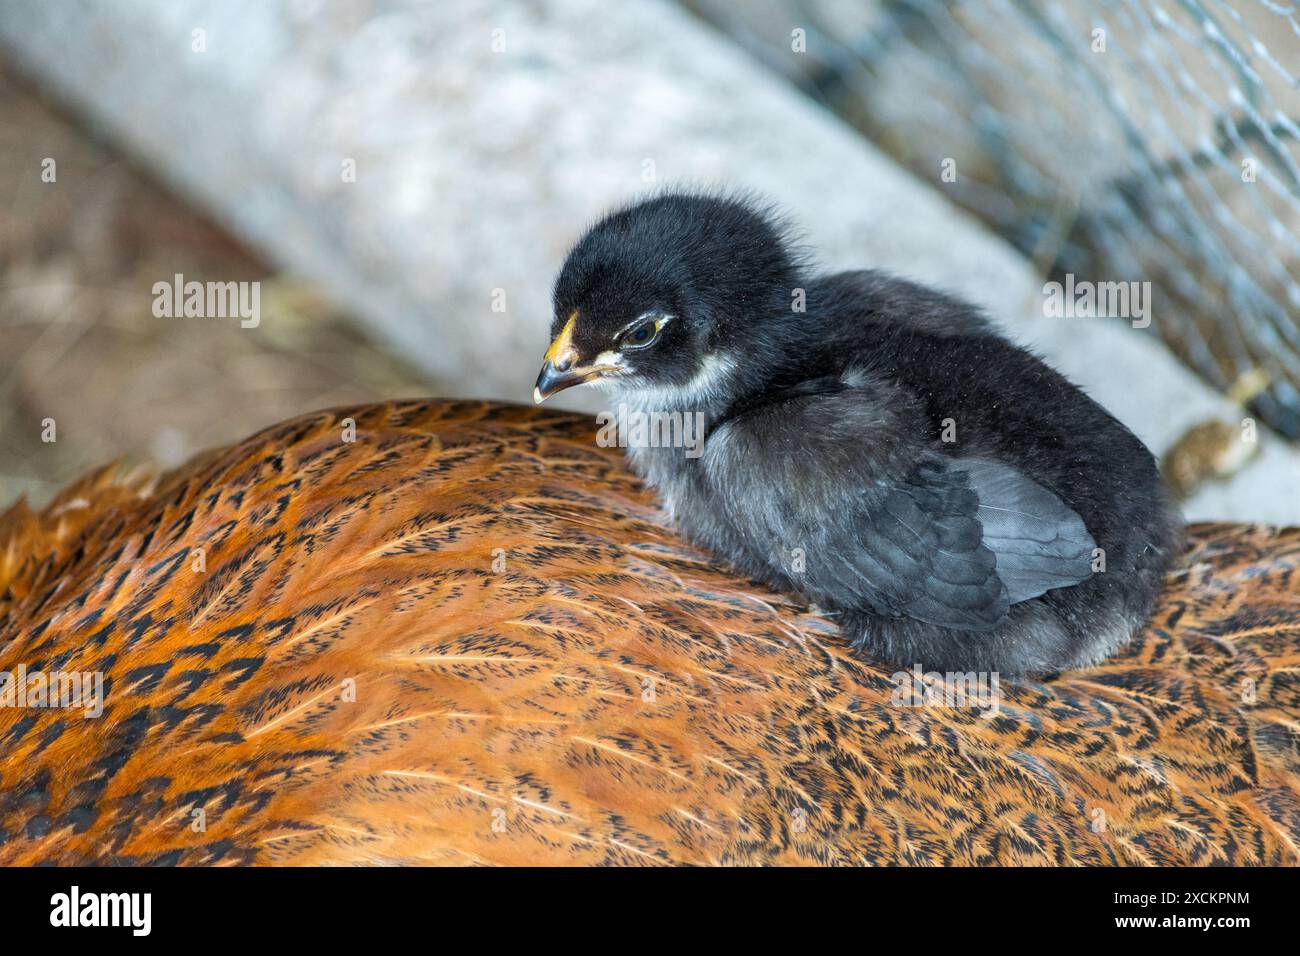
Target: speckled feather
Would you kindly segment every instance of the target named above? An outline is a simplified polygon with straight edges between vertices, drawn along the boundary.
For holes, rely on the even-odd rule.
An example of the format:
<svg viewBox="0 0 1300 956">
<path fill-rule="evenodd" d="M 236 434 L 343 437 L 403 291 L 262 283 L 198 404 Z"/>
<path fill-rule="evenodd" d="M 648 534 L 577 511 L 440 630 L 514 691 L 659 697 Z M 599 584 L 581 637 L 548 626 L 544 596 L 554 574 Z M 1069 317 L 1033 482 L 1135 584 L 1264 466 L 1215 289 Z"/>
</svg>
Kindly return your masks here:
<svg viewBox="0 0 1300 956">
<path fill-rule="evenodd" d="M 858 864 L 1295 864 L 1300 843 L 1300 531 L 1222 525 L 1193 528 L 1191 556 L 1170 583 L 1152 624 L 1105 665 L 1040 682 L 1003 683 L 1001 712 L 893 706 L 890 669 L 856 658 L 829 623 L 786 599 L 721 571 L 678 539 L 615 449 L 596 448 L 588 420 L 529 409 L 473 403 L 413 402 L 326 412 L 284 423 L 156 481 L 93 473 L 35 515 L 20 503 L 0 518 L 0 669 L 102 670 L 111 684 L 101 719 L 67 711 L 0 709 L 0 863 Z M 339 440 L 344 417 L 356 419 L 356 442 Z M 194 549 L 204 548 L 206 571 L 193 571 Z"/>
</svg>

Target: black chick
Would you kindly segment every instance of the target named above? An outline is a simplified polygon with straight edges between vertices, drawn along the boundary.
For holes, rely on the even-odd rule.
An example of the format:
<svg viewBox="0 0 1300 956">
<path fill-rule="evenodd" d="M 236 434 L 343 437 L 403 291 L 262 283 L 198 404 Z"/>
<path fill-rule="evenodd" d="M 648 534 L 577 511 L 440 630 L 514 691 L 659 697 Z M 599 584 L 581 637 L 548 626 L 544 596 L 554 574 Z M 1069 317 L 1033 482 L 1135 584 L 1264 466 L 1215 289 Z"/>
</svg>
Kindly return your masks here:
<svg viewBox="0 0 1300 956">
<path fill-rule="evenodd" d="M 891 662 L 949 671 L 1040 673 L 1095 663 L 1124 643 L 1146 621 L 1181 538 L 1180 518 L 1163 490 L 1153 455 L 1132 433 L 1055 370 L 998 334 L 976 308 L 952 297 L 872 270 L 815 276 L 791 247 L 777 218 L 765 207 L 744 198 L 670 193 L 614 212 L 587 231 L 571 252 L 555 284 L 553 338 L 534 393 L 538 402 L 562 388 L 594 380 L 610 389 L 626 423 L 642 412 L 652 423 L 628 449 L 633 466 L 659 493 L 670 515 L 688 538 L 741 571 L 778 589 L 800 592 L 834 615 L 856 647 Z M 704 448 L 662 447 L 664 435 L 695 419 L 705 427 Z"/>
</svg>

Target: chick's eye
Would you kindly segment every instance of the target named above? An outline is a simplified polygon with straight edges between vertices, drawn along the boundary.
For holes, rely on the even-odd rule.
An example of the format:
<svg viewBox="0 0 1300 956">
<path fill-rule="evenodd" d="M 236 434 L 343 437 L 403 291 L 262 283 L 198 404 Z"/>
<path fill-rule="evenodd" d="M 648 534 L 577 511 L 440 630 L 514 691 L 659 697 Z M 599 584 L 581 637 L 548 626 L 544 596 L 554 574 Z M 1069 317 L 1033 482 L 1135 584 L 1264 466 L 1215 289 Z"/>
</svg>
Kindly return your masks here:
<svg viewBox="0 0 1300 956">
<path fill-rule="evenodd" d="M 634 327 L 623 335 L 621 343 L 624 348 L 643 348 L 651 344 L 658 336 L 662 324 L 657 320 L 649 320 Z"/>
</svg>

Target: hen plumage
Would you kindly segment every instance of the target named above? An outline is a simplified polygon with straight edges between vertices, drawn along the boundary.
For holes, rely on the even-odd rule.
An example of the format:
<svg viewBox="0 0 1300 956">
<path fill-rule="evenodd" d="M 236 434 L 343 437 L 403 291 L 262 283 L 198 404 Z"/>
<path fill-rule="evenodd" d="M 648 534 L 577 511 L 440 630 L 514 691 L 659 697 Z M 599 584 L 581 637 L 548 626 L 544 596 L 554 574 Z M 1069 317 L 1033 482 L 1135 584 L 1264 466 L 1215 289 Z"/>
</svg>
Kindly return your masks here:
<svg viewBox="0 0 1300 956">
<path fill-rule="evenodd" d="M 1300 691 L 1300 531 L 1228 526 L 1196 527 L 1188 567 L 1173 575 L 1151 626 L 1102 667 L 1045 681 L 1003 682 L 995 715 L 964 707 L 902 706 L 893 669 L 858 659 L 827 620 L 727 572 L 680 540 L 614 449 L 597 448 L 589 420 L 509 406 L 448 402 L 412 402 L 323 412 L 283 423 L 153 481 L 93 473 L 35 515 L 20 503 L 0 519 L 0 668 L 101 669 L 109 684 L 104 715 L 0 707 L 0 863 L 442 863 L 467 864 L 861 863 L 1200 864 L 1296 863 L 1300 834 Z M 357 441 L 341 440 L 350 418 Z"/>
</svg>

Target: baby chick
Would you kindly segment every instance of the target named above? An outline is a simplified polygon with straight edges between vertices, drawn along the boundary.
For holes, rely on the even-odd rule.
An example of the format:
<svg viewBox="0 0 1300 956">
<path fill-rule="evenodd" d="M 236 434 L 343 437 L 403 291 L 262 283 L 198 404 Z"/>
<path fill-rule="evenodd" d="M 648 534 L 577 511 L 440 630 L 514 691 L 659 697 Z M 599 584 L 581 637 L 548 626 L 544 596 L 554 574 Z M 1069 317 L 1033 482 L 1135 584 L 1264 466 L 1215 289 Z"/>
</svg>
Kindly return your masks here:
<svg viewBox="0 0 1300 956">
<path fill-rule="evenodd" d="M 1041 673 L 1098 662 L 1130 638 L 1150 615 L 1165 571 L 1181 544 L 1181 520 L 1162 487 L 1154 457 L 1134 435 L 1063 376 L 1001 336 L 975 308 L 953 297 L 871 270 L 817 276 L 793 250 L 776 216 L 748 198 L 669 193 L 614 212 L 592 227 L 570 252 L 555 285 L 553 338 L 535 388 L 537 402 L 564 388 L 592 381 L 611 389 L 615 404 L 642 415 L 701 415 L 706 437 L 701 453 L 641 440 L 628 447 L 632 465 L 655 490 L 686 537 L 743 573 L 778 589 L 801 593 L 835 617 L 856 648 L 893 663 L 950 671 Z"/>
</svg>

